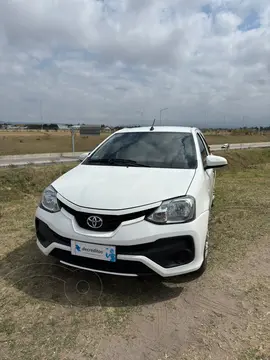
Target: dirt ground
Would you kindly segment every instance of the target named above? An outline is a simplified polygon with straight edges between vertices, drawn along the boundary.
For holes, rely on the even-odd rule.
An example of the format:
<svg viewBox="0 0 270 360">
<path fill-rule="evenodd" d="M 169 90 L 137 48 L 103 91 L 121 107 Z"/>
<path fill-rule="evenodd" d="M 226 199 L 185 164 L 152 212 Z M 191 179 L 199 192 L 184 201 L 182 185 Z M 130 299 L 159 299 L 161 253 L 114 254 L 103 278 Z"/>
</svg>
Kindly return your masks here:
<svg viewBox="0 0 270 360">
<path fill-rule="evenodd" d="M 261 239 L 260 248 L 250 245 L 245 259 L 226 269 L 219 270 L 214 273 L 207 273 L 201 278 L 188 283 L 177 282 L 170 285 L 170 291 L 175 292 L 174 298 L 151 306 L 145 306 L 141 314 L 133 315 L 124 337 L 117 335 L 101 340 L 97 354 L 97 358 L 106 359 L 186 359 L 226 359 L 230 360 L 239 359 L 270 359 L 270 309 L 269 305 L 270 287 L 270 236 Z"/>
<path fill-rule="evenodd" d="M 39 200 L 39 193 L 55 177 L 68 170 L 68 165 L 19 169 L 0 170 L 1 263 L 0 268 L 0 360 L 50 359 L 65 360 L 70 359 L 87 360 L 92 359 L 109 360 L 156 360 L 160 359 L 185 360 L 270 360 L 270 352 L 270 164 L 260 163 L 259 159 L 269 159 L 269 150 L 259 150 L 249 157 L 250 152 L 227 152 L 231 162 L 228 170 L 218 172 L 216 187 L 216 197 L 210 228 L 210 255 L 208 269 L 201 277 L 188 276 L 165 280 L 154 278 L 140 280 L 108 276 L 66 268 L 51 258 L 44 257 L 36 247 L 34 235 L 34 212 Z"/>
<path fill-rule="evenodd" d="M 58 359 L 129 359 L 134 360 L 151 359 L 227 359 L 268 360 L 270 356 L 270 310 L 269 306 L 270 286 L 269 278 L 270 270 L 270 256 L 269 237 L 263 237 L 260 242 L 261 247 L 250 246 L 244 259 L 233 266 L 214 272 L 209 272 L 192 282 L 187 278 L 173 282 L 163 282 L 146 280 L 139 284 L 129 280 L 128 287 L 138 289 L 134 292 L 128 289 L 129 296 L 134 295 L 134 299 L 130 302 L 125 291 L 127 280 L 106 279 L 79 273 L 68 277 L 69 270 L 49 271 L 51 275 L 41 272 L 35 265 L 36 274 L 15 277 L 18 282 L 11 285 L 35 298 L 34 302 L 24 302 L 16 296 L 16 302 L 9 297 L 13 294 L 2 288 L 1 294 L 9 304 L 4 304 L 10 309 L 16 310 L 2 322 L 7 334 L 1 337 L 1 359 L 45 359 L 49 358 Z M 131 315 L 118 309 L 118 306 L 128 306 L 124 301 L 129 301 L 131 307 L 137 303 L 140 309 Z M 91 314 L 93 305 L 106 315 L 103 319 L 95 313 Z M 113 301 L 106 299 L 102 300 L 104 296 L 113 296 Z M 58 289 L 53 291 L 50 287 L 58 283 Z M 50 312 L 43 303 L 50 302 Z M 60 315 L 57 310 L 59 305 L 62 309 Z M 60 331 L 61 337 L 53 339 Z M 62 280 L 55 275 L 61 273 Z M 25 282 L 22 290 L 20 282 Z M 61 287 L 64 294 L 59 295 Z M 7 275 L 14 279 L 14 275 Z M 17 320 L 10 322 L 10 318 Z M 54 330 L 57 325 L 60 329 Z M 36 317 L 38 311 L 40 317 Z"/>
</svg>

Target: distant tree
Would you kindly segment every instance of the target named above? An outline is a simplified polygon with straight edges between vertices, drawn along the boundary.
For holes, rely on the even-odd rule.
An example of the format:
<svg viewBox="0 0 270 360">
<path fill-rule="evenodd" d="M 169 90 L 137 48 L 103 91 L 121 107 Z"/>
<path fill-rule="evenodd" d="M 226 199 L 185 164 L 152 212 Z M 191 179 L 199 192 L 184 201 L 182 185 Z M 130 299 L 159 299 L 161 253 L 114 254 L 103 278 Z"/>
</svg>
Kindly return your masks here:
<svg viewBox="0 0 270 360">
<path fill-rule="evenodd" d="M 33 130 L 41 130 L 42 126 L 41 124 L 29 124 L 28 127 L 28 129 Z"/>
<path fill-rule="evenodd" d="M 55 130 L 55 131 L 59 130 L 58 124 L 53 124 L 53 123 L 51 124 L 44 124 L 43 127 L 44 130 Z"/>
</svg>

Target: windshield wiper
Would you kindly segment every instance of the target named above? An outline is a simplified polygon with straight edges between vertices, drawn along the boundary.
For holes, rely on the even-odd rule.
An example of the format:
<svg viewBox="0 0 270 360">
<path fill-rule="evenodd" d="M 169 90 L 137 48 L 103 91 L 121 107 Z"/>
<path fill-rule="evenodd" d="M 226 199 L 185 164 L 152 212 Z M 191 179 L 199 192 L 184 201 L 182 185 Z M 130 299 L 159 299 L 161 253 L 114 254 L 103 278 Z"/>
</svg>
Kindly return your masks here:
<svg viewBox="0 0 270 360">
<path fill-rule="evenodd" d="M 89 164 L 93 163 L 94 164 L 114 165 L 140 167 L 150 167 L 150 166 L 143 164 L 136 162 L 138 161 L 127 159 L 119 159 L 109 158 L 97 159 L 93 159 L 89 158 L 87 162 Z"/>
</svg>

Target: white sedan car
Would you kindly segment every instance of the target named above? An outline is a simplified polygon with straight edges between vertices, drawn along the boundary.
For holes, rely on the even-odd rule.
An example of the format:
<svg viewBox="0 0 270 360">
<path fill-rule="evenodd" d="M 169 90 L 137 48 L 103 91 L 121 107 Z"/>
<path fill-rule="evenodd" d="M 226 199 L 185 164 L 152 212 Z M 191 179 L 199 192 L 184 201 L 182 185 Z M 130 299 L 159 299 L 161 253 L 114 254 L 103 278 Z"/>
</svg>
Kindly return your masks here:
<svg viewBox="0 0 270 360">
<path fill-rule="evenodd" d="M 44 190 L 40 203 L 36 211 L 35 222 L 38 248 L 46 255 L 51 255 L 59 259 L 61 263 L 76 268 L 99 272 L 125 276 L 142 276 L 150 274 L 157 274 L 164 278 L 204 270 L 206 266 L 208 250 L 208 231 L 210 210 L 214 197 L 215 169 L 227 165 L 227 160 L 223 157 L 212 155 L 201 131 L 196 128 L 184 127 L 166 127 L 160 126 L 123 129 L 114 133 L 106 139 L 90 153 L 85 155 L 85 159 L 75 167 L 57 179 Z"/>
<path fill-rule="evenodd" d="M 221 147 L 221 149 L 229 149 L 230 147 L 230 146 L 227 142 L 225 145 L 224 143 Z"/>
</svg>

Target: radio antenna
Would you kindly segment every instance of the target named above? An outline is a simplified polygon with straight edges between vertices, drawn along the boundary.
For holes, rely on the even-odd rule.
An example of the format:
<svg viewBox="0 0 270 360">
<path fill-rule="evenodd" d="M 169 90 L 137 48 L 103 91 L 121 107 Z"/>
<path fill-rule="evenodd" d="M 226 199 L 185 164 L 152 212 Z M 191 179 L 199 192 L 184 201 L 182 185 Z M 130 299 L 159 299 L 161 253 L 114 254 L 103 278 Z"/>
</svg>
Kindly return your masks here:
<svg viewBox="0 0 270 360">
<path fill-rule="evenodd" d="M 153 131 L 154 130 L 155 118 L 150 129 L 150 131 Z"/>
</svg>

